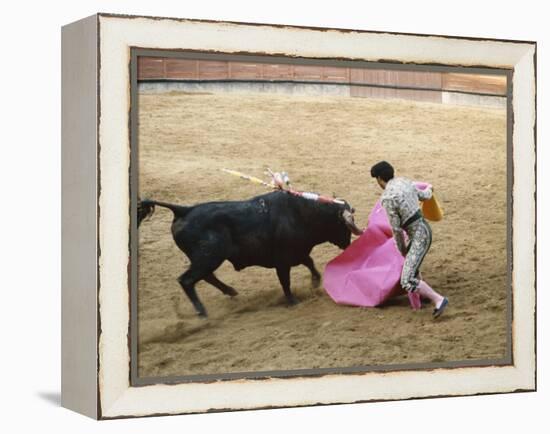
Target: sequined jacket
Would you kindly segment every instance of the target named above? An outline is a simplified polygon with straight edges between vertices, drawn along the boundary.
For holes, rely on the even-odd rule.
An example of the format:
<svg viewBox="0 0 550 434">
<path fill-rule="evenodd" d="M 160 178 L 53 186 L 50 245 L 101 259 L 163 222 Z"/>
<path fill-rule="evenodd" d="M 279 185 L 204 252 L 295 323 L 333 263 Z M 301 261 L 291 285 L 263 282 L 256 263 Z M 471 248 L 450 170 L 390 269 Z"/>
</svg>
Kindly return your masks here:
<svg viewBox="0 0 550 434">
<path fill-rule="evenodd" d="M 419 204 L 419 200 L 429 200 L 432 196 L 432 191 L 430 187 L 424 190 L 417 189 L 413 181 L 406 178 L 396 177 L 387 182 L 385 189 L 381 197 L 381 203 L 387 213 L 392 229 L 397 246 L 401 252 L 405 255 L 406 249 L 403 232 L 403 224 L 420 209 Z"/>
</svg>

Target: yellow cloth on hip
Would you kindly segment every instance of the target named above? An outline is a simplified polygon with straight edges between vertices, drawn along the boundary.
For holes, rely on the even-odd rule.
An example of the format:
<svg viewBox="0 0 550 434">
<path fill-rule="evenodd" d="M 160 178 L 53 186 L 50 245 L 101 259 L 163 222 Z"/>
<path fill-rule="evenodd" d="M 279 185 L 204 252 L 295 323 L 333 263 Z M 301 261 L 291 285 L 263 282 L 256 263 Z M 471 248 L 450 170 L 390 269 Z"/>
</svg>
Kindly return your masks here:
<svg viewBox="0 0 550 434">
<path fill-rule="evenodd" d="M 425 218 L 431 221 L 438 221 L 442 220 L 443 216 L 443 212 L 436 198 L 435 194 L 432 194 L 432 196 L 429 200 L 421 201 L 422 212 Z"/>
</svg>

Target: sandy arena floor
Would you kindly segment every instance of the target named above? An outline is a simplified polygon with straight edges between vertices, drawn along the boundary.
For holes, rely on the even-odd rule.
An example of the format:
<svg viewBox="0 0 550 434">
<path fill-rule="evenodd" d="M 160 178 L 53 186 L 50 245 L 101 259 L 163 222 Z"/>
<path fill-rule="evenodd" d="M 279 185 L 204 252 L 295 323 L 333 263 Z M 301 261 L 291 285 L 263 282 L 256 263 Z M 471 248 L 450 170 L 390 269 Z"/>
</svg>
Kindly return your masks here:
<svg viewBox="0 0 550 434">
<path fill-rule="evenodd" d="M 172 212 L 161 208 L 140 227 L 139 314 L 139 376 L 185 375 L 253 371 L 503 358 L 506 346 L 506 110 L 458 107 L 434 104 L 338 97 L 305 97 L 258 94 L 198 94 L 172 93 L 140 95 L 140 196 L 187 205 L 213 200 L 245 199 L 266 192 L 260 187 L 219 171 L 223 166 L 261 177 L 266 167 L 288 171 L 295 188 L 344 197 L 357 209 L 356 220 L 362 227 L 381 191 L 369 174 L 370 166 L 383 158 L 391 162 L 402 176 L 433 183 L 445 213 L 445 220 L 432 224 L 434 242 L 422 268 L 424 278 L 451 301 L 448 309 L 438 321 L 431 320 L 431 305 L 413 313 L 404 296 L 381 308 L 361 308 L 336 305 L 321 288 L 311 290 L 309 271 L 304 267 L 292 269 L 292 289 L 302 303 L 288 309 L 274 270 L 252 267 L 237 273 L 227 261 L 216 271 L 218 277 L 241 292 L 233 300 L 202 281 L 196 288 L 209 313 L 208 319 L 198 318 L 176 279 L 190 263 L 173 242 L 170 231 Z M 340 251 L 335 246 L 324 243 L 311 252 L 319 270 Z"/>
</svg>

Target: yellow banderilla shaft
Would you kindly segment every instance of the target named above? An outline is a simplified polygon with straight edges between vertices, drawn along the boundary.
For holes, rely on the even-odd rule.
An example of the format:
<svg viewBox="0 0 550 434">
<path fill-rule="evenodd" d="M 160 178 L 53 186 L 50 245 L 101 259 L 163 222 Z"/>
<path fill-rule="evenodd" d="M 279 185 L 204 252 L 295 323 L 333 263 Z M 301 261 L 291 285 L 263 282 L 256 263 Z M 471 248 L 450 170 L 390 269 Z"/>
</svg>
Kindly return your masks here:
<svg viewBox="0 0 550 434">
<path fill-rule="evenodd" d="M 256 177 L 250 176 L 234 170 L 227 169 L 223 168 L 225 169 L 221 169 L 222 171 L 252 182 L 263 185 L 270 188 L 275 188 L 273 185 L 266 182 Z"/>
</svg>

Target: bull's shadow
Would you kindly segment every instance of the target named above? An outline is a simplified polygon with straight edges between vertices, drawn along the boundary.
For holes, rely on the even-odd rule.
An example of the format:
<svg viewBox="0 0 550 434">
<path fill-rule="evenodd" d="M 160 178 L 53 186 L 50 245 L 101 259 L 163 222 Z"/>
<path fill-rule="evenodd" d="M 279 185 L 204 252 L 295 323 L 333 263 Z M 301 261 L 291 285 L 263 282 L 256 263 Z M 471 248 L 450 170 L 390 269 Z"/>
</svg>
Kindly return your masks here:
<svg viewBox="0 0 550 434">
<path fill-rule="evenodd" d="M 192 264 L 178 277 L 178 281 L 200 316 L 207 316 L 206 310 L 196 292 L 195 283 L 203 280 L 218 289 L 227 296 L 235 296 L 238 291 L 219 279 L 213 272 L 227 259 L 237 271 L 252 266 L 258 266 L 275 269 L 288 305 L 295 305 L 298 301 L 291 292 L 290 271 L 293 266 L 304 265 L 310 270 L 313 285 L 319 286 L 321 277 L 310 255 L 316 245 L 329 242 L 344 250 L 350 243 L 351 232 L 360 233 L 353 220 L 353 210 L 348 203 L 324 203 L 297 196 L 285 191 L 275 191 L 243 201 L 208 202 L 191 206 L 183 206 L 146 199 L 138 204 L 138 224 L 153 214 L 156 205 L 170 209 L 174 216 L 171 227 L 172 236 L 179 249 L 186 254 Z"/>
<path fill-rule="evenodd" d="M 300 301 L 294 305 L 288 305 L 286 298 L 277 288 L 272 285 L 268 286 L 264 285 L 260 287 L 252 283 L 248 283 L 246 287 L 241 288 L 240 295 L 230 300 L 226 303 L 218 305 L 218 309 L 223 305 L 223 315 L 214 315 L 208 323 L 212 325 L 212 320 L 226 319 L 233 316 L 239 316 L 243 314 L 254 314 L 262 311 L 273 310 L 284 308 L 293 308 L 299 305 L 306 304 L 319 298 L 323 293 L 319 289 L 321 285 L 314 286 L 301 276 L 299 287 L 294 289 L 293 292 Z M 179 320 L 189 320 L 190 309 L 181 302 L 181 296 L 176 294 L 170 299 L 176 316 Z M 198 285 L 197 287 L 199 294 L 202 290 L 204 294 L 212 289 L 207 287 Z M 202 321 L 195 324 L 207 324 Z M 213 297 L 212 292 L 207 295 Z M 205 318 L 200 315 L 199 318 Z M 298 294 L 296 294 L 298 288 Z"/>
</svg>

